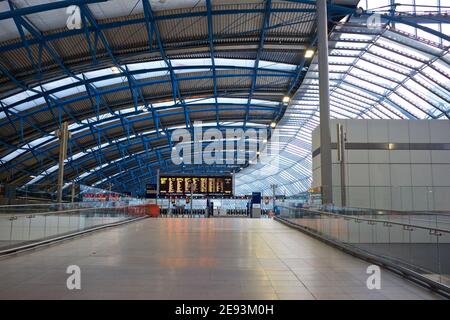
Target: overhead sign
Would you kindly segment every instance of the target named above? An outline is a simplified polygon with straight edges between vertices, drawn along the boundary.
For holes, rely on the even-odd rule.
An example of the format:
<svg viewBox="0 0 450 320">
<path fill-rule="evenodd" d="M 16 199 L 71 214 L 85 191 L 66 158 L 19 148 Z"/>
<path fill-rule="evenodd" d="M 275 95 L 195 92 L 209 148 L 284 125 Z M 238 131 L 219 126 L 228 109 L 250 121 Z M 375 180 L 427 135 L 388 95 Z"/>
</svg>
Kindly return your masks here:
<svg viewBox="0 0 450 320">
<path fill-rule="evenodd" d="M 145 198 L 150 199 L 156 199 L 157 193 L 157 184 L 148 184 L 147 183 L 146 188 Z"/>
<path fill-rule="evenodd" d="M 182 195 L 198 194 L 205 195 L 216 195 L 233 196 L 233 179 L 231 175 L 229 176 L 160 176 L 159 181 L 159 193 L 161 196 Z"/>
<path fill-rule="evenodd" d="M 252 194 L 251 203 L 254 204 L 259 204 L 260 206 L 261 202 L 261 192 L 253 192 Z"/>
</svg>

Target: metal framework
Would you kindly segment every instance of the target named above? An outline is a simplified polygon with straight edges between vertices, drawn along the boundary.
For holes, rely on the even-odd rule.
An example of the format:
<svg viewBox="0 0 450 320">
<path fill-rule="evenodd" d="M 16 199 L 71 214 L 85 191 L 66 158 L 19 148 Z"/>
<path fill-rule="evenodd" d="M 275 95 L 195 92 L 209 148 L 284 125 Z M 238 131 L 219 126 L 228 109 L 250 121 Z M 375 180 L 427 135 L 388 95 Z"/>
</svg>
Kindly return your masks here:
<svg viewBox="0 0 450 320">
<path fill-rule="evenodd" d="M 52 185 L 56 182 L 59 144 L 55 132 L 67 121 L 71 133 L 64 179 L 101 187 L 112 183 L 115 191 L 142 191 L 146 182 L 154 179 L 157 170 L 192 172 L 238 172 L 242 166 L 174 166 L 170 160 L 172 130 L 183 127 L 193 131 L 195 121 L 203 121 L 206 128 L 268 128 L 271 122 L 280 120 L 286 131 L 280 143 L 283 166 L 289 164 L 296 172 L 286 172 L 286 188 L 295 183 L 293 190 L 305 190 L 310 178 L 307 135 L 299 134 L 298 140 L 292 140 L 293 126 L 310 131 L 317 125 L 315 98 L 315 61 L 304 57 L 306 49 L 314 49 L 316 44 L 316 14 L 315 1 L 250 1 L 234 4 L 226 2 L 206 0 L 193 7 L 182 6 L 176 1 L 158 7 L 150 0 L 130 1 L 78 0 L 39 1 L 33 6 L 24 6 L 20 0 L 0 1 L 0 181 L 21 186 L 39 184 Z M 385 79 L 396 83 L 384 94 L 370 88 L 372 82 L 356 71 L 365 68 L 357 64 L 349 70 L 339 71 L 341 78 L 331 81 L 331 115 L 348 117 L 448 118 L 448 85 L 425 72 L 427 66 L 442 74 L 447 74 L 438 65 L 447 59 L 444 47 L 427 45 L 418 39 L 402 34 L 410 42 L 400 44 L 425 52 L 426 57 L 416 57 L 421 66 L 391 67 L 407 78 L 401 79 Z M 334 56 L 354 58 L 387 68 L 384 54 L 369 48 L 381 48 L 389 46 L 381 40 L 396 32 L 388 29 L 370 31 L 352 21 L 347 24 L 335 26 L 331 35 L 330 72 L 336 75 L 331 66 L 350 66 L 350 62 L 332 62 Z M 397 96 L 406 100 L 406 94 L 398 89 L 409 88 L 407 79 L 423 84 L 430 81 L 425 88 L 434 94 L 435 99 L 425 99 L 429 104 L 411 110 L 395 100 Z M 355 13 L 355 7 L 342 6 L 338 0 L 328 7 L 330 27 L 347 15 Z M 66 7 L 79 5 L 81 21 L 80 29 L 66 28 Z M 429 29 L 425 26 L 418 26 L 417 18 L 383 14 L 387 24 L 400 23 L 413 24 L 425 32 Z M 266 183 L 259 179 L 251 181 L 253 166 L 242 165 L 247 173 L 238 183 L 252 188 Z M 335 40 L 349 29 L 359 37 Z M 281 101 L 285 95 L 292 96 L 296 93 L 288 109 Z M 352 100 L 352 90 L 362 91 L 360 101 Z M 369 39 L 360 39 L 365 32 L 374 36 Z M 279 186 L 283 178 L 272 176 Z M 448 41 L 442 32 L 432 31 Z M 415 96 L 425 94 L 414 90 Z M 409 97 L 408 103 L 418 104 Z M 341 43 L 349 44 L 343 49 Z"/>
<path fill-rule="evenodd" d="M 330 105 L 331 117 L 341 119 L 353 118 L 368 119 L 440 119 L 446 121 L 450 120 L 450 60 L 448 35 L 441 33 L 446 28 L 450 31 L 450 19 L 445 8 L 427 6 L 424 13 L 421 8 L 410 12 L 394 12 L 389 7 L 377 9 L 380 19 L 380 26 L 367 25 L 368 18 L 375 12 L 369 11 L 351 17 L 345 22 L 334 25 L 329 37 Z M 279 186 L 277 192 L 287 195 L 295 195 L 308 189 L 312 181 L 311 144 L 311 133 L 319 124 L 319 78 L 317 57 L 314 57 L 307 73 L 278 126 L 280 133 L 280 154 L 276 169 L 267 174 L 267 166 L 255 165 L 236 176 L 238 193 L 247 194 L 253 190 L 260 190 L 269 196 L 272 192 L 270 186 L 275 183 Z M 379 2 L 372 1 L 373 7 L 378 7 Z M 397 5 L 391 7 L 402 8 L 396 0 Z M 427 27 L 431 24 L 435 29 Z"/>
</svg>

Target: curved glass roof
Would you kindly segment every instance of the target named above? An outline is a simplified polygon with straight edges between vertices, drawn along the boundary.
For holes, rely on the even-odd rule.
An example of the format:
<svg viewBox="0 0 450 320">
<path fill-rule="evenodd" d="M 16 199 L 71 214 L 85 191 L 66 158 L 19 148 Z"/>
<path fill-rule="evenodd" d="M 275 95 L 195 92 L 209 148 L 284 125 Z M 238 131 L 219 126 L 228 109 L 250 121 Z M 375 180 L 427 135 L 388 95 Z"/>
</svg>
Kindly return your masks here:
<svg viewBox="0 0 450 320">
<path fill-rule="evenodd" d="M 329 36 L 330 112 L 332 118 L 344 119 L 348 118 L 371 119 L 439 119 L 448 121 L 450 117 L 450 42 L 444 39 L 445 35 L 438 37 L 421 29 L 421 25 L 438 32 L 450 29 L 450 20 L 447 15 L 445 19 L 440 20 L 440 15 L 450 7 L 443 8 L 428 1 L 416 1 L 417 8 L 402 5 L 413 1 L 396 1 L 402 9 L 398 15 L 407 19 L 406 11 L 412 11 L 416 14 L 424 13 L 433 19 L 438 19 L 439 23 L 422 22 L 415 28 L 403 23 L 390 23 L 385 19 L 381 19 L 381 25 L 375 28 L 371 25 L 367 26 L 367 15 L 352 18 L 348 21 L 336 24 Z M 259 189 L 269 196 L 272 192 L 271 185 L 276 184 L 278 193 L 290 196 L 308 190 L 311 183 L 311 134 L 315 127 L 319 125 L 319 100 L 317 56 L 315 56 L 303 81 L 277 127 L 281 133 L 280 146 L 280 162 L 276 171 L 266 175 L 267 167 L 263 165 L 251 165 L 236 175 L 237 194 L 247 194 Z M 369 1 L 359 3 L 365 8 L 374 8 L 381 13 L 390 9 L 390 1 Z"/>
<path fill-rule="evenodd" d="M 261 190 L 267 193 L 272 183 L 279 186 L 278 192 L 291 195 L 307 190 L 311 182 L 311 132 L 319 123 L 318 111 L 319 107 L 317 57 L 305 58 L 306 50 L 315 48 L 315 1 L 267 1 L 251 0 L 244 3 L 225 0 L 209 1 L 172 1 L 164 3 L 142 0 L 136 2 L 87 0 L 83 7 L 83 17 L 89 23 L 84 28 L 67 30 L 64 12 L 70 0 L 55 2 L 36 0 L 30 6 L 25 0 L 11 0 L 14 10 L 0 1 L 0 150 L 1 180 L 20 185 L 55 184 L 59 145 L 55 133 L 62 122 L 68 122 L 72 134 L 66 165 L 66 179 L 101 187 L 113 183 L 117 189 L 137 191 L 154 178 L 157 169 L 192 172 L 222 173 L 236 171 L 237 194 Z M 335 118 L 396 119 L 449 119 L 450 83 L 449 29 L 448 7 L 440 0 L 396 0 L 362 0 L 359 4 L 365 11 L 352 14 L 357 0 L 336 0 L 329 6 L 332 29 L 330 33 L 330 115 Z M 168 163 L 173 142 L 169 138 L 171 131 L 180 128 L 193 128 L 195 121 L 204 121 L 205 127 L 268 128 L 273 121 L 278 121 L 277 131 L 269 142 L 279 151 L 279 158 L 263 165 L 247 163 L 240 172 L 239 166 L 176 168 Z M 367 18 L 375 12 L 381 16 L 380 25 L 367 25 Z M 292 97 L 288 107 L 282 102 L 285 95 Z"/>
<path fill-rule="evenodd" d="M 7 121 L 5 110 L 12 114 L 21 112 L 25 112 L 37 106 L 45 106 L 46 101 L 42 93 L 47 93 L 56 100 L 87 92 L 88 88 L 85 84 L 85 80 L 90 80 L 89 84 L 96 89 L 119 84 L 125 85 L 128 81 L 126 75 L 122 75 L 121 70 L 126 70 L 132 73 L 134 80 L 142 80 L 170 75 L 169 68 L 164 60 L 155 61 L 116 66 L 83 73 L 46 83 L 42 83 L 38 86 L 33 87 L 28 90 L 0 99 L 0 103 L 3 111 L 0 111 L 0 121 Z M 170 61 L 174 74 L 205 72 L 209 72 L 213 67 L 212 60 L 209 58 L 205 59 L 175 59 Z M 214 68 L 221 70 L 233 70 L 237 69 L 252 70 L 255 64 L 255 60 L 231 59 L 225 59 L 214 59 Z M 287 73 L 294 73 L 296 69 L 296 65 L 259 60 L 259 71 Z M 163 106 L 170 102 L 154 103 L 155 108 Z"/>
</svg>

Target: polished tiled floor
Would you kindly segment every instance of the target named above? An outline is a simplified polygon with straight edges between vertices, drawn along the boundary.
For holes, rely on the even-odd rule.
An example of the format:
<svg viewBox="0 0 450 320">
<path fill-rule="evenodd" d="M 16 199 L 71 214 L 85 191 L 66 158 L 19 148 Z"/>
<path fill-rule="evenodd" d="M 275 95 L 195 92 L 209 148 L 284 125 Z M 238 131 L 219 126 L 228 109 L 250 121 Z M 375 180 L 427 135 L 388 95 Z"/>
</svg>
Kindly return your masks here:
<svg viewBox="0 0 450 320">
<path fill-rule="evenodd" d="M 381 290 L 370 290 L 366 288 L 366 270 L 368 263 L 341 252 L 300 232 L 269 219 L 194 219 L 171 218 L 167 219 L 149 219 L 102 231 L 39 250 L 0 260 L 0 299 L 239 299 L 435 299 L 439 297 L 386 271 L 381 273 Z M 67 290 L 66 285 L 66 268 L 70 265 L 78 265 L 81 269 L 81 290 Z"/>
</svg>

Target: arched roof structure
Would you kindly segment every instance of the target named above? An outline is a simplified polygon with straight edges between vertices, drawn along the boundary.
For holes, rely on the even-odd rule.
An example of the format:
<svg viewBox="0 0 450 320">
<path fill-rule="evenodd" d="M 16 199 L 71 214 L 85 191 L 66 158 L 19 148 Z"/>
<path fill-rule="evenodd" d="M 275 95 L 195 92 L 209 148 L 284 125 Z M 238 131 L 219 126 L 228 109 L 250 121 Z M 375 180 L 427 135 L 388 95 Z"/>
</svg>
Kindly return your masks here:
<svg viewBox="0 0 450 320">
<path fill-rule="evenodd" d="M 273 179 L 291 193 L 305 191 L 310 180 L 310 132 L 318 124 L 317 61 L 305 57 L 306 50 L 316 48 L 316 1 L 202 0 L 165 1 L 73 0 L 48 1 L 42 0 L 7 0 L 0 2 L 0 180 L 20 186 L 40 184 L 55 186 L 59 147 L 56 131 L 63 122 L 68 122 L 71 133 L 64 180 L 102 187 L 112 184 L 115 191 L 142 191 L 146 183 L 154 178 L 158 169 L 168 172 L 221 173 L 240 171 L 236 177 L 237 192 L 246 193 L 253 188 L 265 190 Z M 441 26 L 448 23 L 443 6 L 433 17 L 440 28 L 428 28 L 419 17 L 382 11 L 383 27 L 370 31 L 363 23 L 369 12 L 355 12 L 357 0 L 341 0 L 329 5 L 331 100 L 332 117 L 371 118 L 448 118 L 449 89 L 448 80 L 448 38 Z M 193 130 L 196 121 L 203 121 L 203 129 L 212 128 L 267 128 L 275 121 L 279 123 L 281 159 L 279 171 L 268 178 L 259 176 L 260 165 L 225 165 L 203 166 L 196 165 L 176 166 L 170 160 L 173 143 L 169 134 L 178 127 Z M 67 8 L 74 5 L 80 9 L 81 24 L 79 29 L 69 29 Z M 399 28 L 401 24 L 431 35 L 439 41 L 425 41 L 423 35 Z M 288 106 L 282 102 L 285 95 L 293 98 Z"/>
</svg>

